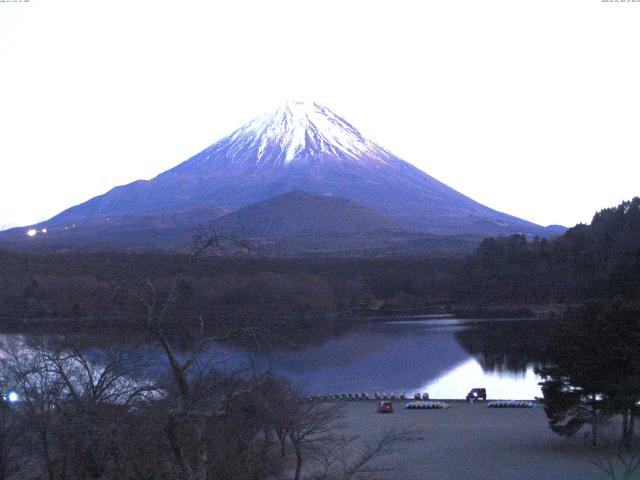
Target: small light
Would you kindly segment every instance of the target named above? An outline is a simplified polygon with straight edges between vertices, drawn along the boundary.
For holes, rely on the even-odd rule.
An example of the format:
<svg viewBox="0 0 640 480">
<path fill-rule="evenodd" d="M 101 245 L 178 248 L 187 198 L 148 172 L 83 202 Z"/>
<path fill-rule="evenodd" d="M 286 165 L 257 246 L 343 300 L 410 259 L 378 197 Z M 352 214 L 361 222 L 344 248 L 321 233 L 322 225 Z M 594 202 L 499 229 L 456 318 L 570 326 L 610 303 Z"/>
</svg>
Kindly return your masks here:
<svg viewBox="0 0 640 480">
<path fill-rule="evenodd" d="M 10 403 L 14 403 L 18 401 L 19 397 L 16 391 L 9 391 L 7 395 L 7 399 Z"/>
<path fill-rule="evenodd" d="M 47 233 L 47 228 L 44 228 L 40 231 L 43 233 Z"/>
<path fill-rule="evenodd" d="M 35 229 L 31 229 L 27 231 L 27 235 L 31 237 L 33 237 L 37 234 L 37 230 Z"/>
</svg>

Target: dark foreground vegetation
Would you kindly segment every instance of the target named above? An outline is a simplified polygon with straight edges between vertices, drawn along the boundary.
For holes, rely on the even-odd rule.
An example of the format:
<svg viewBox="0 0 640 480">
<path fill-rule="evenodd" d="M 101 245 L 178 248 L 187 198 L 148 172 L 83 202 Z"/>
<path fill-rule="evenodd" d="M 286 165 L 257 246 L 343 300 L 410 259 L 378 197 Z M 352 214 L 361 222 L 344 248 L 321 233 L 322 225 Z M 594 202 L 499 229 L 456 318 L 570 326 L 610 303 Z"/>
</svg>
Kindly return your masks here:
<svg viewBox="0 0 640 480">
<path fill-rule="evenodd" d="M 14 341 L 1 348 L 0 381 L 5 397 L 0 403 L 0 479 L 101 480 L 178 480 L 287 478 L 350 479 L 402 436 L 396 432 L 388 432 L 373 438 L 361 439 L 339 434 L 340 411 L 333 405 L 302 402 L 294 390 L 283 381 L 265 372 L 247 370 L 223 373 L 217 370 L 215 359 L 197 352 L 185 359 L 172 358 L 173 347 L 169 346 L 161 366 L 142 351 L 116 348 L 95 353 L 83 351 L 66 342 L 29 343 Z M 9 400 L 13 391 L 19 392 L 15 403 Z"/>
</svg>

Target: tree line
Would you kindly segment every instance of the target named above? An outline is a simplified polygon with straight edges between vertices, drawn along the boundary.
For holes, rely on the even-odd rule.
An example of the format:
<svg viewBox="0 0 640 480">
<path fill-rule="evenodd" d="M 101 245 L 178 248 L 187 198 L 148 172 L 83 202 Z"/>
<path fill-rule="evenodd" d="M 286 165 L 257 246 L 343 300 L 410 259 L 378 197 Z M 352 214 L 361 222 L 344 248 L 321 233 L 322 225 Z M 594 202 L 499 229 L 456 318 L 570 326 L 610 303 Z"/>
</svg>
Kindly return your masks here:
<svg viewBox="0 0 640 480">
<path fill-rule="evenodd" d="M 536 303 L 581 303 L 594 299 L 604 299 L 619 297 L 629 302 L 640 301 L 640 197 L 596 213 L 590 225 L 578 224 L 559 237 L 551 240 L 537 238 L 530 240 L 521 235 L 485 239 L 473 255 L 468 258 L 462 267 L 459 285 L 454 294 L 455 298 L 469 302 L 511 303 L 515 302 Z"/>
<path fill-rule="evenodd" d="M 424 257 L 361 258 L 285 258 L 229 256 L 200 256 L 191 266 L 188 274 L 183 276 L 180 283 L 180 307 L 185 316 L 195 315 L 242 318 L 306 317 L 343 312 L 366 312 L 423 311 L 432 305 L 445 303 L 454 282 L 460 260 Z M 150 277 L 160 287 L 167 287 L 190 259 L 188 255 L 130 254 L 120 252 L 88 254 L 76 253 L 50 253 L 30 254 L 0 251 L 0 318 L 49 318 L 54 323 L 63 319 L 76 319 L 108 323 L 109 319 L 125 318 L 141 314 L 140 306 L 120 288 L 124 285 L 140 284 Z"/>
</svg>

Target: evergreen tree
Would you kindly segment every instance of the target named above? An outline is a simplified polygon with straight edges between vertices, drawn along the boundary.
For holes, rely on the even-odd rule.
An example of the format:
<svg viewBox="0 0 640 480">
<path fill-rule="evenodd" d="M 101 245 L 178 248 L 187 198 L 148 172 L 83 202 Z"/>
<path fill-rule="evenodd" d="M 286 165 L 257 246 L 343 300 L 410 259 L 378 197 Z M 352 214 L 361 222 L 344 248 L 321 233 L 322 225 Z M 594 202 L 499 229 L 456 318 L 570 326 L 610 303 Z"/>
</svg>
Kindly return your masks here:
<svg viewBox="0 0 640 480">
<path fill-rule="evenodd" d="M 541 375 L 545 409 L 552 431 L 562 435 L 572 435 L 586 424 L 591 424 L 593 429 L 593 443 L 597 442 L 597 427 L 603 418 L 618 414 L 622 417 L 622 439 L 625 444 L 629 443 L 633 435 L 635 416 L 639 413 L 637 404 L 640 400 L 640 316 L 636 310 L 617 302 L 604 307 L 599 304 L 590 304 L 585 308 L 580 320 L 561 324 L 553 335 L 549 345 L 546 366 L 537 371 Z"/>
</svg>

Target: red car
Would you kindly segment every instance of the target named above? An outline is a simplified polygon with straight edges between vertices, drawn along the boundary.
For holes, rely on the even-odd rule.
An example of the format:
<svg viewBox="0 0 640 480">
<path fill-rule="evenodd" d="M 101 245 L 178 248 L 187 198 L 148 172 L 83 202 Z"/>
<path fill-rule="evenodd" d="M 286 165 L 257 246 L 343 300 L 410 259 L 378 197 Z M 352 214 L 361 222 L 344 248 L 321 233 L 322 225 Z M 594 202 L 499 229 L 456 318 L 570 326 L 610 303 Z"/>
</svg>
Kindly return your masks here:
<svg viewBox="0 0 640 480">
<path fill-rule="evenodd" d="M 392 402 L 388 401 L 381 401 L 378 406 L 378 413 L 393 413 L 393 406 Z"/>
</svg>

